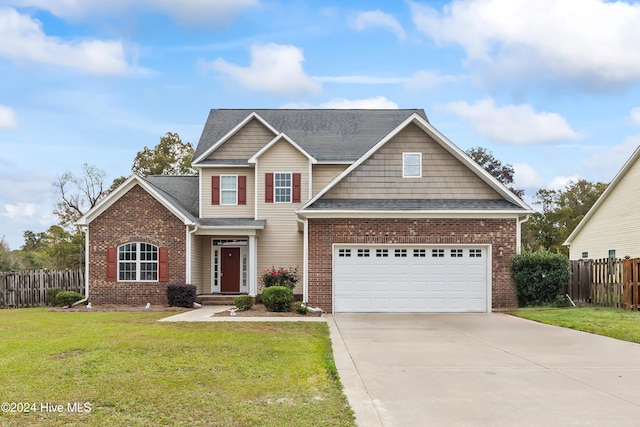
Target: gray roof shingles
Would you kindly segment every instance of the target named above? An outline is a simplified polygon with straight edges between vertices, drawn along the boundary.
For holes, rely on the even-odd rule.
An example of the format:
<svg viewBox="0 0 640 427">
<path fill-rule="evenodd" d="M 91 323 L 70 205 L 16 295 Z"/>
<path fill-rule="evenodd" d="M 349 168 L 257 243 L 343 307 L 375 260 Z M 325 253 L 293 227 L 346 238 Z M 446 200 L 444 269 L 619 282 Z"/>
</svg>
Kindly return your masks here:
<svg viewBox="0 0 640 427">
<path fill-rule="evenodd" d="M 384 137 L 414 113 L 428 120 L 423 109 L 374 109 L 370 110 L 350 109 L 302 109 L 298 110 L 280 109 L 212 109 L 206 123 L 194 155 L 194 160 L 203 154 L 225 135 L 253 112 L 257 114 L 279 133 L 284 133 L 317 160 L 322 162 L 339 161 L 347 161 L 352 162 L 358 159 Z"/>
<path fill-rule="evenodd" d="M 473 199 L 362 199 L 319 199 L 306 209 L 314 211 L 323 210 L 400 210 L 408 211 L 415 210 L 464 210 L 481 211 L 485 210 L 489 211 L 494 210 L 521 210 L 521 208 L 506 200 L 502 199 L 491 200 Z"/>
</svg>

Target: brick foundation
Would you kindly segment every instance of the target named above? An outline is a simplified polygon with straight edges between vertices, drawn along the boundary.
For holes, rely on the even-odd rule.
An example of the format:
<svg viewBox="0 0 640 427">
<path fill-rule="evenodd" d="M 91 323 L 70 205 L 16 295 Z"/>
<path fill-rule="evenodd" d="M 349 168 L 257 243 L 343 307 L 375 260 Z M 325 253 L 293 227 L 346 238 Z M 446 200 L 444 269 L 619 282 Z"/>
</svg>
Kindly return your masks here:
<svg viewBox="0 0 640 427">
<path fill-rule="evenodd" d="M 149 303 L 156 305 L 167 305 L 166 288 L 169 283 L 185 283 L 186 261 L 185 225 L 174 215 L 138 185 L 136 185 L 89 224 L 89 266 L 88 271 L 89 279 L 89 301 L 95 304 L 113 304 L 142 305 Z M 168 248 L 168 256 L 169 282 L 112 282 L 106 280 L 106 266 L 107 248 L 121 245 L 130 242 L 143 242 Z"/>
<path fill-rule="evenodd" d="M 492 306 L 495 311 L 517 307 L 517 297 L 515 288 L 509 273 L 509 261 L 517 252 L 517 219 L 449 219 L 309 219 L 309 251 L 308 274 L 309 303 L 332 313 L 332 245 L 336 243 L 359 244 L 393 243 L 400 244 L 492 244 Z M 498 252 L 499 247 L 504 249 L 501 257 Z"/>
</svg>

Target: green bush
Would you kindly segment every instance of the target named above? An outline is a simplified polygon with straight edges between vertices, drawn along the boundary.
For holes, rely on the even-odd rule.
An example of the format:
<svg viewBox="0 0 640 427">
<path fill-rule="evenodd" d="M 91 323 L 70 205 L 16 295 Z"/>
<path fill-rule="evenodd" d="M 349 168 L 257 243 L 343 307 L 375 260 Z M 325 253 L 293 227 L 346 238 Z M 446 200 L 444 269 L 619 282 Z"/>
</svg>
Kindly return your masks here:
<svg viewBox="0 0 640 427">
<path fill-rule="evenodd" d="M 253 297 L 252 297 L 248 295 L 241 295 L 234 298 L 234 304 L 239 310 L 244 311 L 251 309 L 253 306 Z"/>
<path fill-rule="evenodd" d="M 305 315 L 308 313 L 308 309 L 306 305 L 302 302 L 300 301 L 298 301 L 294 303 L 294 309 L 298 314 L 302 314 Z"/>
<path fill-rule="evenodd" d="M 296 268 L 287 268 L 279 267 L 277 270 L 274 266 L 262 272 L 260 279 L 260 283 L 263 288 L 266 288 L 274 286 L 285 286 L 292 290 L 293 290 L 300 278 Z"/>
<path fill-rule="evenodd" d="M 268 311 L 275 312 L 286 312 L 290 310 L 294 300 L 293 294 L 291 289 L 285 286 L 272 286 L 265 289 L 262 294 L 262 301 Z"/>
<path fill-rule="evenodd" d="M 69 291 L 61 291 L 56 294 L 55 300 L 57 305 L 62 306 L 70 306 L 74 303 L 83 299 L 85 299 L 83 295 L 77 292 Z"/>
<path fill-rule="evenodd" d="M 169 306 L 173 306 L 191 308 L 196 300 L 197 294 L 197 288 L 195 285 L 183 284 L 171 284 L 167 286 L 167 297 Z"/>
<path fill-rule="evenodd" d="M 47 304 L 53 306 L 57 305 L 56 304 L 56 298 L 57 294 L 58 294 L 64 290 L 60 288 L 52 288 L 47 290 Z"/>
<path fill-rule="evenodd" d="M 516 286 L 519 306 L 529 306 L 553 303 L 558 296 L 562 294 L 570 276 L 570 263 L 565 255 L 546 252 L 524 252 L 513 257 L 510 266 L 510 271 Z"/>
</svg>

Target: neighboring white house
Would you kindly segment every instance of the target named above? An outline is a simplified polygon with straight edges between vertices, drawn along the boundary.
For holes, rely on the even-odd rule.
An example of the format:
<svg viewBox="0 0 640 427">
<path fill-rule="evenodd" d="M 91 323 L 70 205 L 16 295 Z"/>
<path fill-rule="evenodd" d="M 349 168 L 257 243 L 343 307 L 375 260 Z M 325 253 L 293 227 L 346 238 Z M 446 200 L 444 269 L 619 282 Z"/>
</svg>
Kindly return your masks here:
<svg viewBox="0 0 640 427">
<path fill-rule="evenodd" d="M 570 247 L 570 260 L 587 259 L 636 257 L 640 257 L 640 147 L 638 147 L 607 188 L 563 244 Z"/>
</svg>

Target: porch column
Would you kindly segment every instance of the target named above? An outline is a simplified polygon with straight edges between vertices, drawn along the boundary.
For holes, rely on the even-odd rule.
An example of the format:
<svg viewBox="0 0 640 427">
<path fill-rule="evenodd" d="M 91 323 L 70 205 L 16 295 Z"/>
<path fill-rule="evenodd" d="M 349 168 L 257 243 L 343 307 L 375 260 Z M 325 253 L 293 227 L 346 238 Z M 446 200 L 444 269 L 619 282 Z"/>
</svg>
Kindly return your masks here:
<svg viewBox="0 0 640 427">
<path fill-rule="evenodd" d="M 249 295 L 256 296 L 258 292 L 257 275 L 258 275 L 257 268 L 257 252 L 258 248 L 256 242 L 256 235 L 249 235 L 249 267 L 248 271 L 249 277 Z"/>
</svg>

